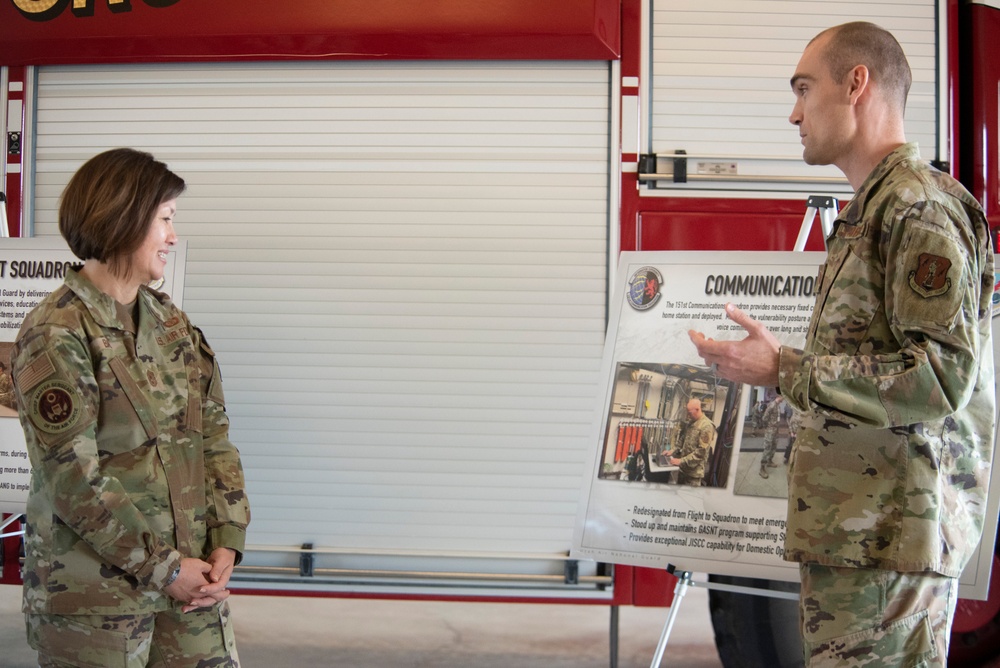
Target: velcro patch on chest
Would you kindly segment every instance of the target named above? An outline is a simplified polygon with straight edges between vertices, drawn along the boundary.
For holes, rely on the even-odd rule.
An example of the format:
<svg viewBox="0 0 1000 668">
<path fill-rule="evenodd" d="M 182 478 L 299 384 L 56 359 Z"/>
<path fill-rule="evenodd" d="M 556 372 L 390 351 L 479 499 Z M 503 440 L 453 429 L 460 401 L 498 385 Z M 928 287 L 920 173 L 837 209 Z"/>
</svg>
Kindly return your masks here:
<svg viewBox="0 0 1000 668">
<path fill-rule="evenodd" d="M 843 220 L 838 220 L 835 232 L 836 237 L 846 239 L 858 239 L 863 237 L 867 231 L 867 225 L 862 222 L 856 223 L 849 223 Z"/>
<path fill-rule="evenodd" d="M 41 383 L 33 392 L 29 401 L 30 412 L 29 416 L 37 429 L 49 434 L 60 434 L 70 430 L 80 421 L 82 410 L 79 399 L 75 390 L 69 383 L 58 379 L 52 379 Z"/>
<path fill-rule="evenodd" d="M 180 318 L 175 316 L 171 318 L 164 323 L 165 332 L 156 336 L 156 341 L 161 347 L 169 345 L 181 339 L 189 336 L 189 331 L 185 324 Z"/>
<path fill-rule="evenodd" d="M 917 294 L 925 298 L 938 296 L 946 294 L 952 288 L 952 282 L 948 274 L 952 264 L 948 258 L 928 253 L 921 253 L 917 258 L 917 266 L 911 269 L 908 275 L 909 285 Z"/>
</svg>

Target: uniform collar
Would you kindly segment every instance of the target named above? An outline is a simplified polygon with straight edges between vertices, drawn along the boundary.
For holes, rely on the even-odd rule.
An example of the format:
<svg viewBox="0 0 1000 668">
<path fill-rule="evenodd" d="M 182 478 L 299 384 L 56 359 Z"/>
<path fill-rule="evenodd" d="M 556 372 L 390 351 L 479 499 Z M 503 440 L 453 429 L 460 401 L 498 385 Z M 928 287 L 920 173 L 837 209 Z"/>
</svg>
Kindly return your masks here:
<svg viewBox="0 0 1000 668">
<path fill-rule="evenodd" d="M 877 190 L 880 183 L 896 166 L 905 161 L 921 161 L 918 144 L 910 142 L 902 145 L 891 152 L 880 161 L 867 177 L 848 204 L 842 211 L 837 219 L 837 224 L 842 223 L 850 225 L 857 225 L 862 222 L 861 217 L 865 209 L 866 202 L 870 195 Z"/>
<path fill-rule="evenodd" d="M 118 303 L 110 296 L 100 290 L 88 279 L 76 269 L 69 269 L 65 279 L 65 284 L 84 304 L 94 321 L 101 326 L 126 331 L 136 331 L 132 323 L 119 317 Z M 151 290 L 144 286 L 140 286 L 137 297 L 140 313 L 139 317 L 140 323 L 146 316 L 152 316 L 160 326 L 170 317 L 164 307 Z"/>
</svg>

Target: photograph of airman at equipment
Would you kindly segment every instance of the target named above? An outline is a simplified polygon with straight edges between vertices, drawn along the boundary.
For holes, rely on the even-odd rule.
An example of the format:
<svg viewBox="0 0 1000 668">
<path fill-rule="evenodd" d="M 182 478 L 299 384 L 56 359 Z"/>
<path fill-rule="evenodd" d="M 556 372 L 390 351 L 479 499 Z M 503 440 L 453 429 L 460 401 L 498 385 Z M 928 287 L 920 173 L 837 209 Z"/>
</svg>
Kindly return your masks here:
<svg viewBox="0 0 1000 668">
<path fill-rule="evenodd" d="M 681 364 L 619 362 L 616 367 L 598 475 L 599 479 L 695 486 L 724 487 L 728 478 L 735 434 L 741 386 L 716 378 L 708 368 Z"/>
</svg>

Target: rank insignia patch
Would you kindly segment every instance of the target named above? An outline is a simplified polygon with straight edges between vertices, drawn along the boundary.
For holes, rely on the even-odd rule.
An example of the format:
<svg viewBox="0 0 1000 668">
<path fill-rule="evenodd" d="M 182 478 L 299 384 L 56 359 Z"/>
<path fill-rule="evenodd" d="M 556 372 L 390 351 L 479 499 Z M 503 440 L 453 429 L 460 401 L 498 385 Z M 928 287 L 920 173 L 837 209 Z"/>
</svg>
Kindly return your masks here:
<svg viewBox="0 0 1000 668">
<path fill-rule="evenodd" d="M 922 253 L 918 258 L 918 268 L 909 272 L 909 283 L 912 289 L 924 298 L 944 295 L 951 287 L 951 279 L 947 277 L 952 263 L 948 258 L 926 253 Z"/>
<path fill-rule="evenodd" d="M 81 416 L 81 411 L 76 399 L 73 388 L 66 382 L 59 380 L 51 380 L 41 384 L 34 392 L 31 404 L 33 409 L 32 420 L 41 431 L 52 434 L 59 434 L 72 428 L 79 420 Z"/>
</svg>

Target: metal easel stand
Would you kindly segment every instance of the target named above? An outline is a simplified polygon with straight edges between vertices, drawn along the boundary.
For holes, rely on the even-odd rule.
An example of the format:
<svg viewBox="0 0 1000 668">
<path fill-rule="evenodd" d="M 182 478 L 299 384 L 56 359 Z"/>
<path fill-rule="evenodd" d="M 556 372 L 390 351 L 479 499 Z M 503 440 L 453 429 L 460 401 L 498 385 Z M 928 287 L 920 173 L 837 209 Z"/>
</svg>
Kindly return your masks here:
<svg viewBox="0 0 1000 668">
<path fill-rule="evenodd" d="M 664 654 L 669 636 L 679 611 L 680 605 L 689 587 L 696 586 L 709 589 L 792 600 L 797 600 L 799 597 L 797 593 L 771 590 L 708 582 L 694 582 L 690 571 L 676 571 L 673 565 L 668 565 L 667 570 L 678 578 L 668 616 L 651 664 L 651 668 L 659 668 Z"/>
<path fill-rule="evenodd" d="M 15 514 L 3 520 L 0 524 L 0 532 L 1 532 L 13 523 L 21 518 L 22 514 Z M 0 533 L 0 539 L 10 537 L 24 535 L 24 529 L 10 533 Z"/>
<path fill-rule="evenodd" d="M 824 244 L 827 237 L 832 233 L 833 227 L 838 211 L 838 200 L 830 196 L 818 196 L 814 195 L 807 198 L 807 208 L 793 250 L 797 252 L 804 251 L 807 240 L 814 220 L 818 211 L 820 217 L 823 234 Z"/>
<path fill-rule="evenodd" d="M 674 623 L 678 614 L 681 602 L 689 587 L 697 586 L 709 589 L 792 600 L 796 600 L 800 597 L 795 593 L 707 582 L 698 584 L 692 580 L 692 571 L 677 571 L 673 565 L 668 565 L 667 571 L 678 578 L 668 616 L 665 624 L 651 664 L 651 668 L 659 668 Z M 808 196 L 806 210 L 793 251 L 799 252 L 804 251 L 812 225 L 818 212 L 821 221 L 824 243 L 832 232 L 838 211 L 838 201 L 833 196 Z"/>
</svg>

